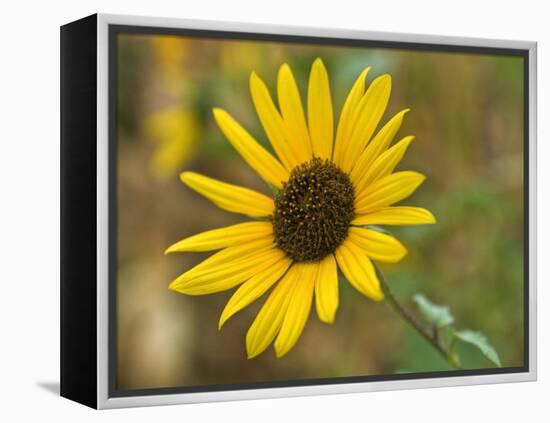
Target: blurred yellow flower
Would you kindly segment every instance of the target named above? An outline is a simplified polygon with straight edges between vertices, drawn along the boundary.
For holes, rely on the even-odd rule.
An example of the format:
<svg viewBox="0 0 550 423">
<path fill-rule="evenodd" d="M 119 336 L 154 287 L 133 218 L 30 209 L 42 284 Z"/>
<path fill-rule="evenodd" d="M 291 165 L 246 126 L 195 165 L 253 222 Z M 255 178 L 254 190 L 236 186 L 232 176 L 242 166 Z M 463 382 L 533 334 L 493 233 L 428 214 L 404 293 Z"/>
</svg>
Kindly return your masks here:
<svg viewBox="0 0 550 423">
<path fill-rule="evenodd" d="M 152 46 L 153 52 L 157 59 L 154 63 L 158 63 L 158 71 L 160 74 L 157 80 L 163 84 L 167 92 L 177 92 L 183 85 L 184 81 L 182 77 L 182 68 L 185 64 L 185 61 L 188 56 L 190 48 L 186 38 L 179 36 L 157 35 L 152 38 Z"/>
<path fill-rule="evenodd" d="M 265 55 L 265 45 L 258 43 L 248 43 L 240 41 L 228 41 L 222 45 L 219 52 L 220 66 L 225 75 L 236 79 L 249 74 L 251 69 L 260 70 L 265 69 L 269 69 L 273 63 L 280 63 L 286 52 L 283 46 L 276 44 L 270 45 L 269 54 Z M 246 56 L 246 60 L 242 59 Z"/>
<path fill-rule="evenodd" d="M 322 322 L 333 323 L 339 303 L 338 268 L 353 287 L 372 300 L 381 301 L 384 296 L 372 261 L 397 263 L 407 254 L 406 248 L 395 238 L 365 225 L 411 225 L 436 223 L 434 217 L 427 209 L 394 205 L 412 194 L 426 178 L 422 174 L 412 171 L 394 171 L 414 137 L 408 135 L 390 147 L 408 109 L 399 112 L 376 132 L 389 100 L 391 85 L 390 75 L 378 76 L 365 91 L 365 81 L 369 67 L 360 74 L 345 101 L 336 131 L 334 127 L 333 110 L 328 74 L 322 60 L 316 59 L 312 66 L 309 80 L 306 117 L 296 82 L 289 66 L 285 63 L 279 68 L 277 90 L 279 108 L 276 107 L 264 82 L 253 72 L 250 78 L 250 91 L 259 118 L 278 159 L 270 154 L 232 117 L 222 109 L 214 108 L 214 116 L 222 132 L 247 163 L 269 184 L 278 191 L 273 199 L 250 189 L 226 183 L 192 172 L 181 173 L 181 181 L 223 209 L 261 219 L 197 234 L 176 243 L 165 252 L 179 252 L 220 250 L 170 283 L 170 289 L 189 295 L 205 295 L 238 287 L 220 316 L 219 328 L 233 315 L 274 287 L 247 333 L 246 346 L 249 359 L 259 355 L 274 341 L 275 354 L 280 358 L 291 350 L 303 331 L 314 299 L 318 316 Z"/>
<path fill-rule="evenodd" d="M 145 135 L 158 145 L 153 155 L 151 162 L 151 168 L 153 175 L 161 179 L 166 178 L 181 170 L 184 164 L 192 157 L 196 150 L 200 129 L 198 119 L 192 109 L 178 105 L 158 111 L 148 116 L 144 121 L 143 131 Z"/>
</svg>

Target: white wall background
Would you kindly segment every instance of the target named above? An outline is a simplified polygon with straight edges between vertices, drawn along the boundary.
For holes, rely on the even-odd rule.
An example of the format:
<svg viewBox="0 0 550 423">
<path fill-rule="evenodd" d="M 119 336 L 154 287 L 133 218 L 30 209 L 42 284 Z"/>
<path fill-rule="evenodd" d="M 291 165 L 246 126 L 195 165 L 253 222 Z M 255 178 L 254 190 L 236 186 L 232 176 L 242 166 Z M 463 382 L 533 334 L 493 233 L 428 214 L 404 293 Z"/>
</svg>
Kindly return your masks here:
<svg viewBox="0 0 550 423">
<path fill-rule="evenodd" d="M 550 70 L 548 12 L 543 1 L 426 1 L 422 0 L 360 1 L 344 0 L 311 2 L 291 0 L 164 1 L 97 1 L 4 2 L 2 8 L 0 86 L 0 187 L 0 340 L 0 420 L 6 422 L 29 421 L 180 421 L 296 422 L 373 421 L 473 422 L 482 421 L 550 421 L 550 372 L 548 363 L 549 345 L 548 326 L 550 314 L 548 281 L 550 274 L 546 237 L 550 235 L 547 217 L 550 212 L 549 196 L 544 194 L 550 182 L 548 136 L 549 100 L 548 89 Z M 362 394 L 163 407 L 95 412 L 56 396 L 52 392 L 58 382 L 59 232 L 59 25 L 95 12 L 115 13 L 373 30 L 497 38 L 534 40 L 539 42 L 539 133 L 539 245 L 538 249 L 539 263 L 539 382 L 531 383 Z"/>
</svg>

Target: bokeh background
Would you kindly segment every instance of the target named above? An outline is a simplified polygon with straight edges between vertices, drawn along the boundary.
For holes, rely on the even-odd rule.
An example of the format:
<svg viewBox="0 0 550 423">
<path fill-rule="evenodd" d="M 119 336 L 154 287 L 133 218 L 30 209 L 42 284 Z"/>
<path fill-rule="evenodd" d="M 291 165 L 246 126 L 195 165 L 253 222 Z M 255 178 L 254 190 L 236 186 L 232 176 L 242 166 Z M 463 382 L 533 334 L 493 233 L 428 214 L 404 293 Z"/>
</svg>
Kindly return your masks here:
<svg viewBox="0 0 550 423">
<path fill-rule="evenodd" d="M 276 73 L 283 61 L 291 65 L 305 101 L 309 68 L 315 57 L 322 57 L 329 71 L 336 118 L 351 86 L 363 67 L 373 66 L 368 79 L 387 72 L 393 76 L 392 96 L 383 122 L 403 108 L 411 107 L 399 134 L 417 136 L 399 168 L 417 170 L 427 175 L 427 181 L 405 204 L 428 207 L 438 218 L 436 226 L 390 228 L 409 249 L 409 255 L 399 264 L 381 266 L 389 284 L 404 304 L 415 313 L 411 297 L 420 291 L 434 302 L 450 306 L 459 327 L 485 332 L 505 367 L 523 366 L 523 61 L 520 57 L 371 48 L 345 47 L 136 34 L 118 34 L 118 181 L 117 364 L 116 383 L 118 390 L 151 388 L 450 370 L 449 365 L 384 303 L 373 303 L 345 283 L 340 283 L 340 308 L 334 325 L 321 324 L 313 311 L 297 346 L 283 359 L 276 359 L 272 349 L 252 360 L 246 360 L 245 334 L 264 299 L 233 316 L 220 333 L 217 329 L 218 318 L 232 291 L 201 297 L 186 296 L 167 290 L 169 282 L 207 256 L 193 253 L 164 256 L 163 251 L 174 242 L 198 232 L 244 221 L 246 217 L 222 211 L 183 185 L 178 176 L 182 170 L 190 170 L 269 193 L 267 186 L 249 169 L 216 127 L 210 110 L 217 105 L 226 109 L 269 149 L 249 96 L 248 77 L 254 69 L 275 93 Z M 460 351 L 466 368 L 493 367 L 479 352 L 465 346 Z"/>
</svg>

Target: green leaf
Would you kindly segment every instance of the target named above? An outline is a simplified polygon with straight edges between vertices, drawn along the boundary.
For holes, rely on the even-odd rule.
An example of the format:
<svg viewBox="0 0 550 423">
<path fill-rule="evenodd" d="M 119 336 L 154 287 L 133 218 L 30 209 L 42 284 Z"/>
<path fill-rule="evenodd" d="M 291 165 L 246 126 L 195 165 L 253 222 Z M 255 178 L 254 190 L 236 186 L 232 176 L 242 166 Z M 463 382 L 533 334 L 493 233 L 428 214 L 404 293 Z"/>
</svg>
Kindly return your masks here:
<svg viewBox="0 0 550 423">
<path fill-rule="evenodd" d="M 427 299 L 423 294 L 417 294 L 413 296 L 414 303 L 416 303 L 421 313 L 428 323 L 429 323 L 438 329 L 442 328 L 451 324 L 455 321 L 451 314 L 448 306 L 443 306 L 434 304 Z"/>
<path fill-rule="evenodd" d="M 488 340 L 484 334 L 470 330 L 461 330 L 459 331 L 453 331 L 455 336 L 462 341 L 473 345 L 479 349 L 485 357 L 499 367 L 502 367 L 498 354 L 494 348 L 489 344 Z"/>
</svg>

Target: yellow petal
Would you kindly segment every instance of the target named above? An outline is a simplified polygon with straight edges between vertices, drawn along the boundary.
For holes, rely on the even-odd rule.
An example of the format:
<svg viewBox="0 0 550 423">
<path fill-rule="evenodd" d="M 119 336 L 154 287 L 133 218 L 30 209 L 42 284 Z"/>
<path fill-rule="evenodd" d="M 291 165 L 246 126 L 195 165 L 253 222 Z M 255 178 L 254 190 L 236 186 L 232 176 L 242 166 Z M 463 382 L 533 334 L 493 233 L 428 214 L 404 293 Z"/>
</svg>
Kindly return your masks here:
<svg viewBox="0 0 550 423">
<path fill-rule="evenodd" d="M 314 156 L 324 159 L 331 159 L 332 155 L 333 131 L 333 116 L 332 103 L 329 80 L 327 71 L 321 59 L 317 58 L 314 62 L 311 69 L 308 90 L 308 120 L 313 152 Z"/>
<path fill-rule="evenodd" d="M 262 353 L 275 338 L 280 329 L 288 307 L 293 291 L 300 280 L 301 274 L 301 268 L 298 266 L 292 266 L 271 293 L 259 312 L 247 333 L 246 340 L 246 345 L 248 358 L 250 359 Z"/>
<path fill-rule="evenodd" d="M 326 323 L 333 323 L 335 318 L 339 303 L 338 277 L 336 261 L 332 254 L 327 256 L 320 262 L 315 287 L 316 309 L 320 320 Z"/>
<path fill-rule="evenodd" d="M 284 257 L 284 252 L 277 248 L 273 248 L 269 250 L 253 253 L 245 257 L 230 262 L 215 266 L 210 266 L 206 269 L 199 271 L 192 269 L 179 277 L 170 284 L 169 289 L 188 295 L 205 295 L 230 289 L 247 280 L 257 273 L 269 267 Z"/>
<path fill-rule="evenodd" d="M 345 172 L 351 171 L 359 156 L 367 144 L 370 140 L 384 113 L 388 102 L 391 90 L 391 77 L 388 75 L 382 75 L 374 80 L 369 87 L 357 107 L 357 119 L 350 137 L 347 141 L 343 149 L 339 164 Z"/>
<path fill-rule="evenodd" d="M 306 160 L 312 159 L 312 149 L 299 91 L 290 67 L 285 63 L 280 67 L 278 75 L 278 82 L 277 87 L 279 104 L 282 116 L 289 135 L 291 137 L 290 142 L 299 148 Z"/>
<path fill-rule="evenodd" d="M 296 343 L 304 328 L 310 313 L 315 283 L 317 276 L 319 263 L 305 263 L 303 264 L 295 264 L 294 266 L 302 268 L 302 276 L 293 291 L 280 331 L 274 344 L 276 356 L 280 358 L 289 352 Z"/>
<path fill-rule="evenodd" d="M 303 162 L 308 160 L 308 158 L 301 149 L 297 146 L 290 143 L 290 138 L 287 134 L 284 122 L 279 112 L 274 104 L 268 89 L 264 82 L 253 72 L 250 78 L 250 89 L 253 102 L 259 118 L 268 138 L 276 153 L 285 167 L 289 172 L 295 167 Z"/>
<path fill-rule="evenodd" d="M 382 178 L 391 174 L 397 165 L 402 159 L 408 147 L 415 137 L 409 136 L 404 138 L 379 156 L 373 163 L 361 179 L 356 183 L 355 188 L 356 192 L 360 194 L 363 189 L 377 180 Z"/>
<path fill-rule="evenodd" d="M 373 260 L 382 262 L 395 263 L 400 261 L 407 253 L 406 249 L 395 237 L 373 230 L 364 228 L 350 227 L 348 231 L 348 240 L 363 250 L 364 253 Z"/>
<path fill-rule="evenodd" d="M 346 278 L 355 289 L 375 301 L 381 301 L 384 297 L 380 284 L 373 265 L 369 258 L 353 243 L 346 240 L 335 250 L 335 256 L 339 267 Z"/>
<path fill-rule="evenodd" d="M 213 113 L 219 127 L 229 141 L 244 159 L 265 181 L 278 188 L 282 188 L 282 183 L 288 180 L 289 172 L 266 150 L 234 119 L 224 110 L 218 108 L 214 108 Z"/>
<path fill-rule="evenodd" d="M 272 243 L 267 246 L 263 245 L 254 250 L 248 249 L 240 249 L 242 255 L 236 255 L 237 251 L 237 247 L 229 247 L 203 261 L 177 278 L 174 282 L 174 286 L 192 280 L 196 280 L 213 274 L 217 272 L 227 270 L 230 274 L 232 269 L 238 269 L 247 265 L 246 261 L 252 261 L 264 255 L 270 256 L 279 254 L 271 251 L 278 248 Z M 221 256 L 225 252 L 224 257 Z M 244 262 L 243 266 L 240 265 Z"/>
<path fill-rule="evenodd" d="M 436 219 L 430 211 L 426 209 L 417 207 L 397 206 L 392 207 L 386 207 L 374 212 L 357 216 L 352 222 L 353 225 L 409 225 L 432 224 L 436 223 Z"/>
<path fill-rule="evenodd" d="M 181 180 L 192 189 L 203 195 L 219 207 L 225 210 L 257 217 L 268 216 L 272 214 L 274 210 L 274 204 L 273 199 L 250 189 L 227 183 L 192 172 L 183 172 L 180 176 Z"/>
<path fill-rule="evenodd" d="M 241 259 L 255 253 L 272 249 L 276 244 L 273 236 L 266 236 L 255 240 L 253 240 L 243 244 L 229 247 L 222 250 L 210 256 L 190 270 L 197 272 L 202 271 L 214 266 L 232 262 L 237 259 Z"/>
<path fill-rule="evenodd" d="M 333 156 L 333 161 L 338 164 L 341 160 L 341 155 L 350 135 L 357 116 L 357 107 L 364 93 L 365 80 L 370 68 L 369 66 L 368 68 L 364 69 L 355 82 L 348 95 L 344 104 L 339 120 Z"/>
<path fill-rule="evenodd" d="M 417 172 L 411 171 L 400 171 L 387 176 L 375 182 L 359 193 L 356 199 L 355 210 L 356 214 L 365 214 L 393 204 L 406 198 L 412 194 L 422 183 L 425 179 L 425 176 Z"/>
<path fill-rule="evenodd" d="M 356 185 L 361 178 L 368 170 L 376 158 L 386 150 L 400 128 L 401 127 L 404 116 L 410 109 L 405 109 L 394 116 L 375 136 L 362 152 L 354 165 L 350 175 L 351 182 Z"/>
<path fill-rule="evenodd" d="M 292 259 L 284 257 L 280 260 L 271 266 L 256 274 L 238 288 L 226 305 L 220 317 L 218 328 L 220 329 L 227 320 L 236 313 L 250 304 L 260 297 L 274 284 L 283 276 L 292 263 Z"/>
<path fill-rule="evenodd" d="M 263 237 L 270 237 L 273 233 L 273 225 L 269 222 L 246 222 L 218 229 L 207 231 L 184 239 L 174 244 L 167 249 L 164 253 L 192 251 L 207 251 L 219 249 L 241 244 Z"/>
</svg>

